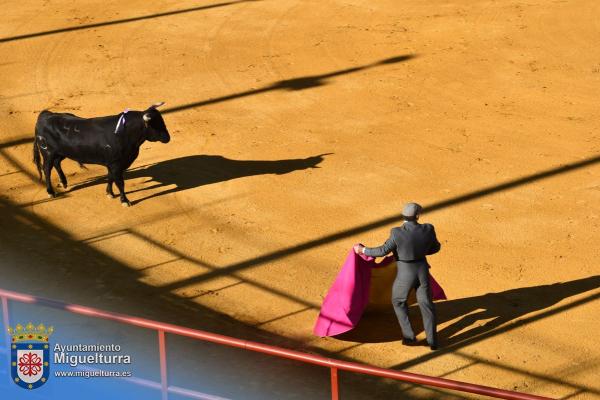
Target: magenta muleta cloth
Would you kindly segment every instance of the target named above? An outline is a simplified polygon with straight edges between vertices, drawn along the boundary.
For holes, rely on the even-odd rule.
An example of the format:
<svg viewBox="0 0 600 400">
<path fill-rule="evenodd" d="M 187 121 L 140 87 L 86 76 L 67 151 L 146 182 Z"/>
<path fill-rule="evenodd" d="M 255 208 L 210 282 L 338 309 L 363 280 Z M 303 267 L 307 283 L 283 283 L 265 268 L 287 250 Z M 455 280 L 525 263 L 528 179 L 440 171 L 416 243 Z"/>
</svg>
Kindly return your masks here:
<svg viewBox="0 0 600 400">
<path fill-rule="evenodd" d="M 339 335 L 354 328 L 358 323 L 369 301 L 369 297 L 372 268 L 382 267 L 394 261 L 392 256 L 386 257 L 381 263 L 376 263 L 374 258 L 361 254 L 357 254 L 351 249 L 339 273 L 323 302 L 320 312 L 313 330 L 314 335 L 322 337 Z M 443 300 L 447 298 L 442 288 L 430 274 L 430 284 L 432 291 L 433 300 Z"/>
</svg>

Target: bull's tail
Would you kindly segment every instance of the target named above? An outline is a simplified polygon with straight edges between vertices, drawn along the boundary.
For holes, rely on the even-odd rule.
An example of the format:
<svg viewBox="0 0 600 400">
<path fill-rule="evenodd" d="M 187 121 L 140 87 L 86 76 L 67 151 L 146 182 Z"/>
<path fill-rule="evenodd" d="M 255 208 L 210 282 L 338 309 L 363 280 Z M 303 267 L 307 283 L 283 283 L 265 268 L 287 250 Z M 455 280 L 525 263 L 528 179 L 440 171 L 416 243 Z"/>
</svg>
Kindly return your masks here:
<svg viewBox="0 0 600 400">
<path fill-rule="evenodd" d="M 37 134 L 34 138 L 33 145 L 33 161 L 35 164 L 37 168 L 39 176 L 39 180 L 42 181 L 42 170 L 40 156 L 41 155 L 38 143 Z"/>
</svg>

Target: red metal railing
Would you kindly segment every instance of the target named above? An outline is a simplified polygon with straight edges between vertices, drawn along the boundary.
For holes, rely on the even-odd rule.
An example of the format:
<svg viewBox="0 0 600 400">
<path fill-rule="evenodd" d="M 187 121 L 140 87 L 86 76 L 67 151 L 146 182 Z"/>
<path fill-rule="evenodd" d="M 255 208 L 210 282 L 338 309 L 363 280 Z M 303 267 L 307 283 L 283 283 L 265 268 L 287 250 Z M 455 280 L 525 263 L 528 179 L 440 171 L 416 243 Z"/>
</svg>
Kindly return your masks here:
<svg viewBox="0 0 600 400">
<path fill-rule="evenodd" d="M 36 304 L 77 314 L 114 321 L 157 331 L 160 365 L 161 383 L 137 378 L 129 378 L 130 382 L 162 390 L 162 400 L 167 400 L 169 393 L 175 393 L 198 399 L 214 399 L 218 397 L 168 385 L 167 375 L 166 348 L 165 334 L 168 333 L 238 348 L 325 367 L 330 369 L 331 379 L 331 392 L 332 400 L 338 400 L 339 396 L 338 383 L 338 370 L 342 370 L 425 385 L 488 396 L 496 398 L 520 400 L 541 400 L 549 398 L 441 378 L 380 368 L 361 364 L 343 361 L 234 338 L 207 332 L 101 310 L 83 306 L 70 304 L 43 298 L 0 289 L 4 325 L 8 327 L 8 300 Z"/>
</svg>

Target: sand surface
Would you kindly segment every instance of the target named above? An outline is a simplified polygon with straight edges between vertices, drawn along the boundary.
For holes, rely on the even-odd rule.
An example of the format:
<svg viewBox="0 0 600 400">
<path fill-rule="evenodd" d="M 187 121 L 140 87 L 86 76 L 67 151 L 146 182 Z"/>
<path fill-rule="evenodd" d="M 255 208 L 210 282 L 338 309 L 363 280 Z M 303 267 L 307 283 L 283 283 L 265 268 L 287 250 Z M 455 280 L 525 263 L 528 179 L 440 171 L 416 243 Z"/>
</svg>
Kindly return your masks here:
<svg viewBox="0 0 600 400">
<path fill-rule="evenodd" d="M 243 336 L 252 331 L 294 347 L 360 362 L 564 399 L 600 398 L 600 301 L 600 107 L 600 2 L 588 0 L 535 2 L 478 0 L 432 1 L 305 0 L 117 2 L 5 1 L 0 21 L 0 187 L 3 242 L 16 245 L 13 252 L 4 249 L 2 287 L 201 327 L 210 315 L 213 331 Z M 349 248 L 356 242 L 381 245 L 398 219 L 403 201 L 416 200 L 429 209 L 422 219 L 435 225 L 443 250 L 430 258 L 432 270 L 451 300 L 438 304 L 442 350 L 432 354 L 426 346 L 401 347 L 399 329 L 385 302 L 385 284 L 376 284 L 372 310 L 353 334 L 340 338 L 315 338 L 311 332 L 320 305 Z M 36 115 L 45 108 L 88 117 L 115 114 L 126 108 L 143 109 L 157 101 L 165 101 L 164 117 L 173 139 L 168 145 L 145 142 L 125 184 L 134 206 L 126 209 L 104 196 L 103 167 L 62 163 L 71 187 L 49 202 L 30 158 Z M 174 315 L 146 305 L 166 301 L 184 316 L 172 321 Z M 417 397 L 450 396 L 407 388 Z M 54 269 L 36 269 L 41 262 L 54 263 Z M 88 265 L 91 256 L 109 260 Z"/>
</svg>

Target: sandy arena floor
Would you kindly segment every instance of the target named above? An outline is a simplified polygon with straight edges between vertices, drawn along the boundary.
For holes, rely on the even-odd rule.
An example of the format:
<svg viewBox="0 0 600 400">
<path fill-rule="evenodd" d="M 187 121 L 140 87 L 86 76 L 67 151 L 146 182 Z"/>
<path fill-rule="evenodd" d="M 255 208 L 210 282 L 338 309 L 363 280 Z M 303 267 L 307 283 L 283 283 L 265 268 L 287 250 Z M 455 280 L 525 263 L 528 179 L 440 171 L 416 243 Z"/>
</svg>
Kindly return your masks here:
<svg viewBox="0 0 600 400">
<path fill-rule="evenodd" d="M 589 0 L 534 2 L 519 0 L 394 1 L 344 0 L 176 1 L 81 2 L 48 0 L 5 3 L 0 20 L 0 191 L 3 220 L 38 226 L 73 245 L 73 254 L 33 240 L 27 230 L 3 224 L 0 241 L 20 233 L 18 253 L 60 263 L 50 279 L 22 260 L 18 275 L 4 253 L 4 288 L 135 313 L 132 303 L 144 308 L 148 298 L 136 295 L 143 290 L 181 310 L 191 310 L 178 323 L 195 327 L 204 309 L 215 322 L 211 330 L 234 334 L 219 323 L 221 317 L 243 337 L 246 328 L 289 342 L 291 346 L 356 361 L 564 399 L 600 398 L 600 301 L 600 107 L 600 2 Z M 351 335 L 341 338 L 315 338 L 311 332 L 320 304 L 348 251 L 356 241 L 379 246 L 397 222 L 403 201 L 417 200 L 429 209 L 422 219 L 435 225 L 443 247 L 430 261 L 434 273 L 451 299 L 438 305 L 443 350 L 433 353 L 426 347 L 406 348 L 399 343 L 400 331 L 386 304 L 382 272 L 375 276 L 374 309 Z M 125 183 L 134 206 L 128 210 L 104 196 L 103 168 L 95 165 L 83 171 L 72 161 L 63 162 L 71 187 L 49 202 L 31 163 L 31 142 L 36 115 L 45 108 L 88 116 L 115 114 L 126 108 L 142 109 L 157 101 L 166 101 L 163 114 L 172 136 L 171 144 L 145 143 Z M 88 253 L 105 255 L 117 264 L 82 271 Z"/>
</svg>

